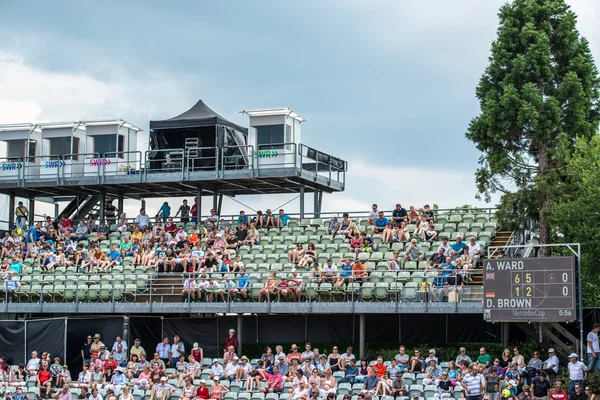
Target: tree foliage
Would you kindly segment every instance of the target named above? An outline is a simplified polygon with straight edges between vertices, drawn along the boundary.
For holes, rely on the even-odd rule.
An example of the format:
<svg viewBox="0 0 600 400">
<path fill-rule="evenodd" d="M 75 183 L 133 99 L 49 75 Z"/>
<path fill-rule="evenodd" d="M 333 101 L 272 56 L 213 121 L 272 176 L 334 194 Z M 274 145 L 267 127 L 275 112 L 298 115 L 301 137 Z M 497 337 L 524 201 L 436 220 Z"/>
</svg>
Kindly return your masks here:
<svg viewBox="0 0 600 400">
<path fill-rule="evenodd" d="M 580 36 L 576 28 L 576 17 L 564 0 L 515 0 L 500 8 L 497 38 L 492 44 L 490 61 L 476 89 L 476 95 L 480 103 L 481 113 L 472 120 L 466 135 L 482 153 L 476 179 L 478 189 L 489 202 L 491 193 L 502 193 L 499 215 L 503 223 L 518 224 L 525 216 L 539 220 L 540 243 L 549 243 L 551 234 L 549 219 L 554 203 L 560 194 L 558 189 L 564 178 L 561 154 L 572 150 L 576 137 L 589 141 L 596 131 L 600 120 L 598 72 L 590 52 L 588 41 Z"/>
<path fill-rule="evenodd" d="M 600 269 L 597 264 L 600 259 L 600 208 L 597 204 L 600 200 L 600 136 L 596 135 L 589 141 L 579 139 L 573 153 L 565 153 L 563 174 L 567 177 L 561 188 L 561 196 L 554 205 L 551 222 L 555 230 L 555 241 L 581 244 L 582 252 L 582 275 L 584 307 L 600 307 L 600 294 L 597 289 L 600 285 Z"/>
</svg>

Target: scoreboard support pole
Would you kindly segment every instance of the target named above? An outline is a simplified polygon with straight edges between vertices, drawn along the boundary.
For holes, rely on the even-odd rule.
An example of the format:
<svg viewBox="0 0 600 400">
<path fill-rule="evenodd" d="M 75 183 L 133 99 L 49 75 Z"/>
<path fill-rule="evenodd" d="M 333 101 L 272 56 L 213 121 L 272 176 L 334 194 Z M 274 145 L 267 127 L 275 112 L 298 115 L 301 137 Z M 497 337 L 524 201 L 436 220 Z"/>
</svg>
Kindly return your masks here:
<svg viewBox="0 0 600 400">
<path fill-rule="evenodd" d="M 587 343 L 584 339 L 583 316 L 582 282 L 581 277 L 581 243 L 565 243 L 563 244 L 541 244 L 519 245 L 491 246 L 487 248 L 487 257 L 490 258 L 496 254 L 499 250 L 514 249 L 523 249 L 529 247 L 537 248 L 552 247 L 566 248 L 576 257 L 577 279 L 577 319 L 579 326 L 579 335 L 580 339 L 579 354 L 579 359 L 583 361 L 584 353 L 584 349 Z M 540 336 L 541 334 L 541 325 L 540 327 Z"/>
</svg>

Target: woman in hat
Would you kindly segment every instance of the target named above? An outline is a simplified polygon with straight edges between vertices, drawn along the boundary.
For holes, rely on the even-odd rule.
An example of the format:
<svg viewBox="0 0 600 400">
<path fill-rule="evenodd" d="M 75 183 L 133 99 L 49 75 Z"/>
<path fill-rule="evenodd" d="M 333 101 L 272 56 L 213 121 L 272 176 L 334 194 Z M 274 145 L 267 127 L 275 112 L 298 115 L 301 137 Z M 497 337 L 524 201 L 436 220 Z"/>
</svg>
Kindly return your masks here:
<svg viewBox="0 0 600 400">
<path fill-rule="evenodd" d="M 220 378 L 216 376 L 213 379 L 213 384 L 211 388 L 211 398 L 214 399 L 221 400 L 223 397 L 223 393 L 229 392 L 228 388 L 220 384 Z"/>
<path fill-rule="evenodd" d="M 287 359 L 288 363 L 291 363 L 291 360 L 295 358 L 297 358 L 299 361 L 301 358 L 301 353 L 299 353 L 298 348 L 296 344 L 292 344 L 291 349 L 289 354 L 288 352 Z"/>
</svg>

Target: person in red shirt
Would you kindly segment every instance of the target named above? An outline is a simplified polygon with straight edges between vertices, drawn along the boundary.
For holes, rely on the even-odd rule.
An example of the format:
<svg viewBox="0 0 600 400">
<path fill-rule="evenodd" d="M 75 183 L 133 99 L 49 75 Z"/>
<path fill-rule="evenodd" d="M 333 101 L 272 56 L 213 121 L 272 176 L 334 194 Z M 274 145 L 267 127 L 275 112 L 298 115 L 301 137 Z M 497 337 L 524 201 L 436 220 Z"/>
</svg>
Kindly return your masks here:
<svg viewBox="0 0 600 400">
<path fill-rule="evenodd" d="M 377 360 L 376 364 L 374 364 L 371 368 L 376 371 L 379 378 L 381 379 L 383 376 L 383 375 L 387 368 L 386 367 L 383 363 L 383 359 L 380 357 L 378 357 Z"/>
<path fill-rule="evenodd" d="M 47 361 L 43 361 L 41 369 L 39 370 L 36 378 L 37 382 L 37 386 L 39 389 L 41 397 L 49 398 L 52 382 L 52 375 Z M 45 394 L 42 391 L 42 386 L 45 386 L 46 389 Z"/>
<path fill-rule="evenodd" d="M 556 381 L 555 385 L 555 389 L 550 395 L 550 399 L 555 400 L 567 400 L 568 397 L 566 392 L 562 390 L 562 385 L 561 381 Z"/>
<path fill-rule="evenodd" d="M 196 223 L 198 222 L 198 197 L 195 197 L 193 206 L 191 208 L 191 222 Z"/>
<path fill-rule="evenodd" d="M 198 387 L 195 399 L 196 400 L 201 399 L 206 400 L 210 397 L 208 388 L 206 385 L 206 381 L 203 379 L 201 379 L 199 389 Z"/>
<path fill-rule="evenodd" d="M 114 361 L 114 357 L 112 354 L 108 356 L 108 360 L 104 362 L 103 369 L 103 373 L 106 374 L 108 373 L 108 367 L 111 367 L 113 372 L 114 371 L 115 371 L 117 367 L 117 364 L 115 360 Z"/>
<path fill-rule="evenodd" d="M 228 351 L 229 346 L 233 346 L 234 348 L 234 352 L 236 352 L 238 347 L 238 340 L 236 336 L 235 335 L 235 331 L 233 328 L 229 330 L 229 336 L 226 338 L 224 346 L 224 352 Z"/>
<path fill-rule="evenodd" d="M 173 235 L 174 235 L 177 230 L 178 229 L 176 224 L 174 223 L 173 222 L 173 218 L 171 217 L 169 218 L 168 218 L 167 222 L 164 226 L 164 231 Z"/>
</svg>

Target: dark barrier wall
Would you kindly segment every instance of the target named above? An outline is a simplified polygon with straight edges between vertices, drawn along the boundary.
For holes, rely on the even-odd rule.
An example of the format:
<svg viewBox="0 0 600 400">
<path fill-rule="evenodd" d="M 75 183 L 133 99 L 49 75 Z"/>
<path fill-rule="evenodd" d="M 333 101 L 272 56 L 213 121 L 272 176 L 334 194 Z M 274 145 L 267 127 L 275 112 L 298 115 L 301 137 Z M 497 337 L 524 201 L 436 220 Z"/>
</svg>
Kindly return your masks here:
<svg viewBox="0 0 600 400">
<path fill-rule="evenodd" d="M 18 364 L 24 362 L 25 348 L 25 329 L 23 321 L 0 321 L 0 356 L 12 364 Z"/>
<path fill-rule="evenodd" d="M 50 320 L 30 320 L 26 321 L 26 349 L 27 359 L 29 359 L 31 352 L 35 350 L 39 353 L 46 352 L 50 353 L 52 359 L 57 356 L 63 361 L 65 358 L 65 319 L 54 319 Z"/>
<path fill-rule="evenodd" d="M 75 377 L 80 372 L 82 363 L 81 353 L 81 349 L 88 335 L 100 334 L 103 342 L 110 351 L 115 340 L 116 336 L 123 336 L 123 317 L 118 317 L 92 318 L 81 319 L 73 318 L 68 318 L 67 323 L 67 360 L 70 367 L 71 373 Z M 64 335 L 59 336 L 64 337 Z"/>
<path fill-rule="evenodd" d="M 194 342 L 198 342 L 199 346 L 203 348 L 203 353 L 208 357 L 215 357 L 217 353 L 217 339 L 216 335 L 217 329 L 217 322 L 216 318 L 202 319 L 191 319 L 164 319 L 164 336 L 169 337 L 170 343 L 174 343 L 172 339 L 175 335 L 180 335 L 180 340 L 184 343 L 186 354 L 190 354 L 190 351 Z M 157 341 L 154 346 L 159 343 Z"/>
</svg>

